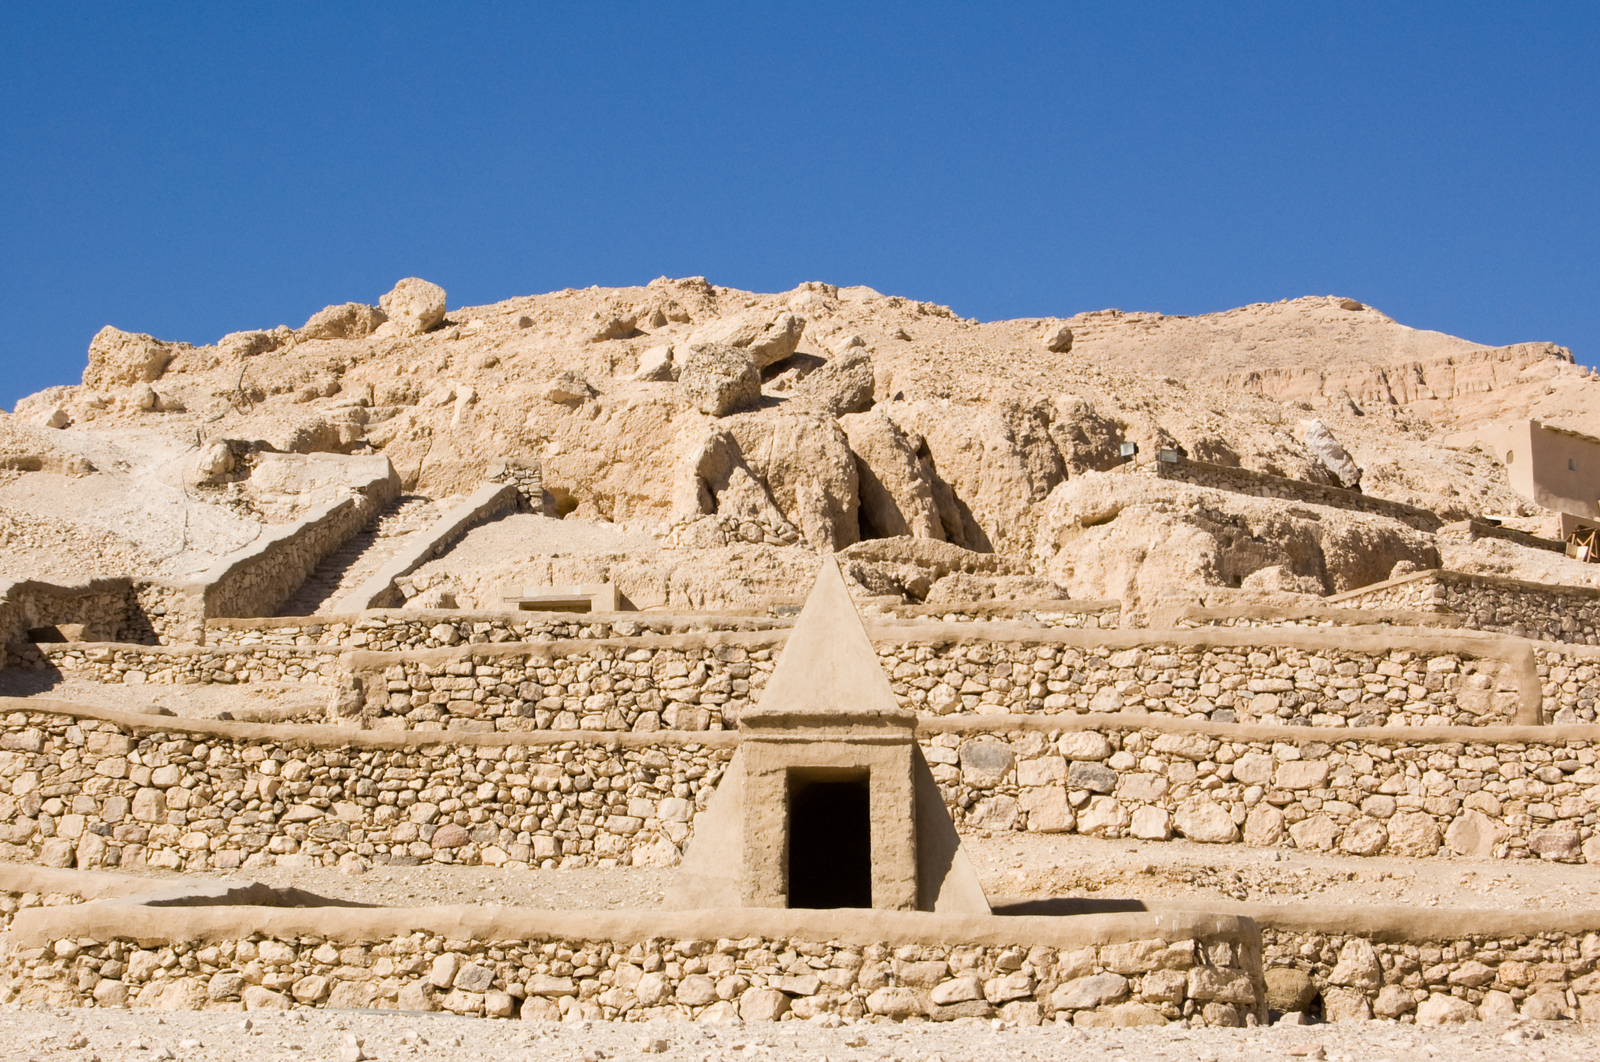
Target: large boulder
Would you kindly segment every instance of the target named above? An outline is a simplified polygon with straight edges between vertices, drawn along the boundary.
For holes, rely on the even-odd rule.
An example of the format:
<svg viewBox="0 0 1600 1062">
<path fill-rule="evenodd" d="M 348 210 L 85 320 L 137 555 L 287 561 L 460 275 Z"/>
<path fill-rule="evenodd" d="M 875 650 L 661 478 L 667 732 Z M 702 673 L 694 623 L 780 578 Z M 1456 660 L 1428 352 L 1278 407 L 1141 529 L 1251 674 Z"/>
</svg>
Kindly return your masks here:
<svg viewBox="0 0 1600 1062">
<path fill-rule="evenodd" d="M 415 277 L 400 280 L 391 291 L 380 298 L 379 306 L 394 327 L 395 334 L 402 336 L 413 336 L 422 334 L 438 326 L 444 319 L 446 311 L 446 292 L 439 286 Z"/>
<path fill-rule="evenodd" d="M 806 323 L 805 318 L 788 312 L 784 312 L 770 319 L 754 314 L 737 314 L 714 321 L 697 330 L 688 337 L 686 345 L 715 344 L 746 349 L 759 370 L 791 356 L 797 348 Z"/>
<path fill-rule="evenodd" d="M 679 373 L 679 381 L 684 398 L 692 405 L 710 416 L 719 417 L 755 406 L 761 397 L 759 368 L 746 349 L 714 342 L 691 345 Z"/>
<path fill-rule="evenodd" d="M 88 347 L 88 363 L 83 376 L 84 386 L 100 389 L 154 381 L 159 379 L 182 345 L 160 341 L 147 334 L 128 333 L 108 325 L 97 333 Z"/>
<path fill-rule="evenodd" d="M 795 388 L 793 400 L 835 417 L 864 412 L 872 408 L 875 383 L 875 374 L 871 355 L 862 348 L 854 348 L 832 359 L 806 376 Z"/>
<path fill-rule="evenodd" d="M 886 414 L 874 411 L 843 416 L 838 419 L 856 459 L 859 480 L 861 533 L 876 538 L 910 537 L 941 540 L 945 537 L 937 506 L 931 465 L 922 454 L 924 447 L 921 438 L 907 436 Z"/>
<path fill-rule="evenodd" d="M 313 315 L 297 332 L 299 340 L 343 340 L 364 338 L 373 332 L 389 318 L 384 312 L 376 307 L 353 302 L 342 304 L 330 305 Z"/>
<path fill-rule="evenodd" d="M 1320 420 L 1312 419 L 1299 423 L 1303 433 L 1303 442 L 1313 458 L 1345 488 L 1358 488 L 1363 473 L 1340 443 Z"/>
</svg>

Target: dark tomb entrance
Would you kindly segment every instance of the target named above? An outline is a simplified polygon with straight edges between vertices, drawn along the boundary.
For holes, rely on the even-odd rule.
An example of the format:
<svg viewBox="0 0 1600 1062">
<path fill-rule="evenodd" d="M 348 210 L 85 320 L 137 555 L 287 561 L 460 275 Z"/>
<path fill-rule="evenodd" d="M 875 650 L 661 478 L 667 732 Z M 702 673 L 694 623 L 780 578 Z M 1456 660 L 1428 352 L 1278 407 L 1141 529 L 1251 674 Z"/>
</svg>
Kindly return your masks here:
<svg viewBox="0 0 1600 1062">
<path fill-rule="evenodd" d="M 868 908 L 872 907 L 870 798 L 867 776 L 820 778 L 791 774 L 789 781 L 788 907 L 793 908 Z"/>
</svg>

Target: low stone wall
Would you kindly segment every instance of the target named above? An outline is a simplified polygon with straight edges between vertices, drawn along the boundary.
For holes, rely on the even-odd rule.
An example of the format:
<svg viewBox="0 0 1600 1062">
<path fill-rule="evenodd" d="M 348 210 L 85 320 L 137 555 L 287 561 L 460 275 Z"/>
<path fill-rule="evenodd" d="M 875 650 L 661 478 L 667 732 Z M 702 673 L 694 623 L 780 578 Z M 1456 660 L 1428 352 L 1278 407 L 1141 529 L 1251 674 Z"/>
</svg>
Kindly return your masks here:
<svg viewBox="0 0 1600 1062">
<path fill-rule="evenodd" d="M 7 715 L 0 741 L 0 858 L 59 867 L 149 866 L 189 871 L 286 864 L 328 865 L 351 860 L 413 865 L 421 861 L 582 865 L 598 860 L 671 865 L 731 754 L 732 735 L 612 735 L 602 742 L 571 734 L 543 735 L 509 742 L 420 746 L 337 728 L 150 719 L 78 707 L 59 714 L 28 704 Z"/>
<path fill-rule="evenodd" d="M 1408 637 L 1402 649 L 1391 636 L 1282 632 L 1269 645 L 1253 631 L 1138 632 L 1103 640 L 1085 633 L 1017 630 L 999 625 L 937 630 L 908 624 L 869 629 L 895 693 L 906 706 L 925 715 L 972 714 L 1068 715 L 1087 712 L 1137 711 L 1229 722 L 1283 722 L 1332 727 L 1371 725 L 1480 725 L 1538 721 L 1542 703 L 1534 659 L 1526 643 L 1480 638 Z M 482 646 L 406 654 L 352 653 L 350 668 L 363 677 L 368 724 L 436 729 L 715 729 L 732 724 L 763 687 L 787 632 L 771 632 Z M 672 722 L 668 713 L 705 722 Z"/>
<path fill-rule="evenodd" d="M 1126 1025 L 1188 1020 L 1195 1025 L 1251 1026 L 1265 1019 L 1259 931 L 1249 919 L 1178 912 L 1058 918 L 949 917 L 888 911 L 486 912 L 482 908 L 402 909 L 144 908 L 124 903 L 80 906 L 71 922 L 31 912 L 19 920 L 2 999 L 32 1005 L 268 1009 L 302 1006 L 399 1009 L 546 1020 L 801 1020 L 817 1016 L 954 1019 L 997 1017 L 1020 1024 Z"/>
<path fill-rule="evenodd" d="M 1428 510 L 1338 487 L 1307 482 L 1236 467 L 1222 466 L 1186 459 L 1176 462 L 1151 461 L 1138 466 L 1138 472 L 1187 483 L 1261 497 L 1282 499 L 1329 506 L 1392 518 L 1423 532 L 1434 533 L 1443 523 L 1436 514 Z"/>
<path fill-rule="evenodd" d="M 1297 609 L 1267 606 L 1244 608 L 1187 608 L 1176 618 L 1176 626 L 1182 629 L 1213 627 L 1232 628 L 1334 628 L 1372 626 L 1410 628 L 1453 629 L 1463 625 L 1460 617 L 1437 612 L 1350 608 L 1330 608 L 1316 607 Z"/>
<path fill-rule="evenodd" d="M 1420 572 L 1327 598 L 1327 602 L 1360 609 L 1401 609 L 1459 614 L 1467 627 L 1537 639 L 1589 645 L 1600 645 L 1600 589 L 1537 583 L 1440 569 Z"/>
<path fill-rule="evenodd" d="M 62 586 L 31 580 L 17 582 L 0 580 L 0 666 L 5 666 L 4 646 L 22 640 L 30 626 L 82 625 L 85 639 L 142 644 L 204 643 L 207 617 L 269 615 L 305 581 L 317 563 L 398 496 L 400 481 L 386 458 L 345 458 L 364 467 L 366 479 L 358 479 L 351 496 L 313 508 L 300 522 L 265 530 L 256 542 L 223 558 L 196 579 L 184 582 L 126 578 L 101 579 L 79 586 Z"/>
<path fill-rule="evenodd" d="M 622 613 L 583 614 L 511 611 L 477 612 L 451 610 L 384 609 L 360 613 L 254 619 L 218 619 L 207 622 L 206 644 L 214 646 L 276 645 L 281 646 L 335 646 L 385 652 L 443 648 L 465 644 L 601 639 L 700 632 L 785 630 L 792 625 L 792 618 L 705 614 L 697 615 Z"/>
<path fill-rule="evenodd" d="M 300 682 L 326 686 L 348 685 L 349 673 L 337 649 L 316 647 L 287 649 L 264 646 L 237 648 L 78 643 L 42 643 L 24 650 L 23 662 L 56 669 L 74 676 L 104 683 L 132 685 L 231 684 L 258 682 Z"/>
<path fill-rule="evenodd" d="M 1593 710 L 1592 667 L 1558 667 L 1559 683 L 1541 678 L 1552 667 L 1523 640 L 1404 632 L 1406 636 L 1280 630 L 1269 645 L 1258 631 L 1056 632 L 1002 625 L 934 627 L 900 623 L 871 629 L 884 668 L 902 704 L 927 716 L 1021 714 L 1054 716 L 1125 711 L 1227 722 L 1280 722 L 1320 727 L 1478 725 L 1536 721 L 1570 706 L 1567 722 Z M 338 645 L 361 640 L 359 621 L 336 633 L 312 624 L 284 627 L 279 641 L 199 648 L 74 644 L 36 646 L 41 663 L 111 683 L 299 681 L 361 686 L 364 726 L 434 730 L 713 730 L 731 726 L 759 695 L 788 634 L 783 629 L 494 642 L 509 632 L 492 620 L 425 627 L 423 618 L 410 630 L 439 642 L 467 639 L 453 648 L 340 654 Z M 536 622 L 560 634 L 638 631 L 633 621 L 558 622 L 547 616 Z"/>
<path fill-rule="evenodd" d="M 470 529 L 485 520 L 516 508 L 520 497 L 518 486 L 513 483 L 490 483 L 479 488 L 428 528 L 409 536 L 402 547 L 369 579 L 334 605 L 335 612 L 358 612 L 370 608 L 402 605 L 404 599 L 394 582 L 443 552 Z"/>
<path fill-rule="evenodd" d="M 863 616 L 869 623 L 878 615 L 927 623 L 986 623 L 1009 622 L 1047 629 L 1076 630 L 1115 629 L 1122 625 L 1122 603 L 1114 601 L 1002 601 L 935 605 L 903 605 L 884 603 L 863 608 Z"/>
<path fill-rule="evenodd" d="M 0 858 L 62 867 L 153 866 L 192 871 L 274 864 L 470 863 L 674 865 L 737 744 L 737 734 L 706 732 L 462 734 L 435 745 L 416 734 L 134 716 L 54 702 L 24 701 L 8 714 L 0 731 Z M 1417 856 L 1536 857 L 1571 862 L 1600 862 L 1600 728 L 1371 728 L 1329 740 L 1305 729 L 1124 717 L 1081 717 L 1065 728 L 1022 717 L 926 721 L 918 738 L 959 828 L 1246 844 Z"/>
<path fill-rule="evenodd" d="M 1165 840 L 1178 835 L 1195 841 L 1342 851 L 1357 855 L 1537 857 L 1568 862 L 1600 862 L 1600 728 L 1431 728 L 1411 734 L 1375 727 L 1345 736 L 1281 727 L 1139 725 L 1125 717 L 1095 719 L 1093 729 L 1046 730 L 1032 720 L 998 722 L 984 735 L 950 721 L 928 722 L 920 734 L 935 777 L 961 829 L 1008 830 Z"/>
<path fill-rule="evenodd" d="M 1580 930 L 1488 934 L 1471 932 L 1483 913 L 1431 912 L 1432 931 L 1413 920 L 1404 933 L 1309 932 L 1299 928 L 1263 927 L 1263 945 L 1269 996 L 1284 1000 L 1295 996 L 1320 1001 L 1322 1014 L 1330 1021 L 1363 1020 L 1375 1017 L 1436 1026 L 1466 1020 L 1503 1020 L 1518 1016 L 1534 1020 L 1572 1019 L 1600 1023 L 1600 933 Z"/>
</svg>

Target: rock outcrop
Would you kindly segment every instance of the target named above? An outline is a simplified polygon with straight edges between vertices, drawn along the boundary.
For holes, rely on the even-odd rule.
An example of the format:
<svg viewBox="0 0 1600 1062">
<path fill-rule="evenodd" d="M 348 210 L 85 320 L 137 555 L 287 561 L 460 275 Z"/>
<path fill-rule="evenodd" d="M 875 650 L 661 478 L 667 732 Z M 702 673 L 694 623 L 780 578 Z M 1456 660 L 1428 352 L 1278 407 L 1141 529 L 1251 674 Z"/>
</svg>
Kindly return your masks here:
<svg viewBox="0 0 1600 1062">
<path fill-rule="evenodd" d="M 381 311 L 386 315 L 397 336 L 417 336 L 432 330 L 443 322 L 446 312 L 446 291 L 437 285 L 415 277 L 400 280 L 391 291 L 382 296 L 379 303 Z"/>
</svg>

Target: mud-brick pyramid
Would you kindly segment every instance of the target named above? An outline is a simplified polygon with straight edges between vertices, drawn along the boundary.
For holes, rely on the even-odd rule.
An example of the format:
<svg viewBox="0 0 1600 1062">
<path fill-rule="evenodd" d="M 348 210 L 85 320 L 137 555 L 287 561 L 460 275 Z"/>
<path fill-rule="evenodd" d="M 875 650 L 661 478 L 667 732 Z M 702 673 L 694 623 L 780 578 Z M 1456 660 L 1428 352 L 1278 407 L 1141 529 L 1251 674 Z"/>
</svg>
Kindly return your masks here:
<svg viewBox="0 0 1600 1062">
<path fill-rule="evenodd" d="M 746 907 L 811 908 L 864 907 L 984 915 L 990 911 L 977 876 L 961 851 L 959 837 L 915 737 L 915 715 L 898 704 L 833 557 L 826 559 L 759 703 L 739 718 L 740 745 L 695 832 L 667 905 L 682 908 Z"/>
</svg>

